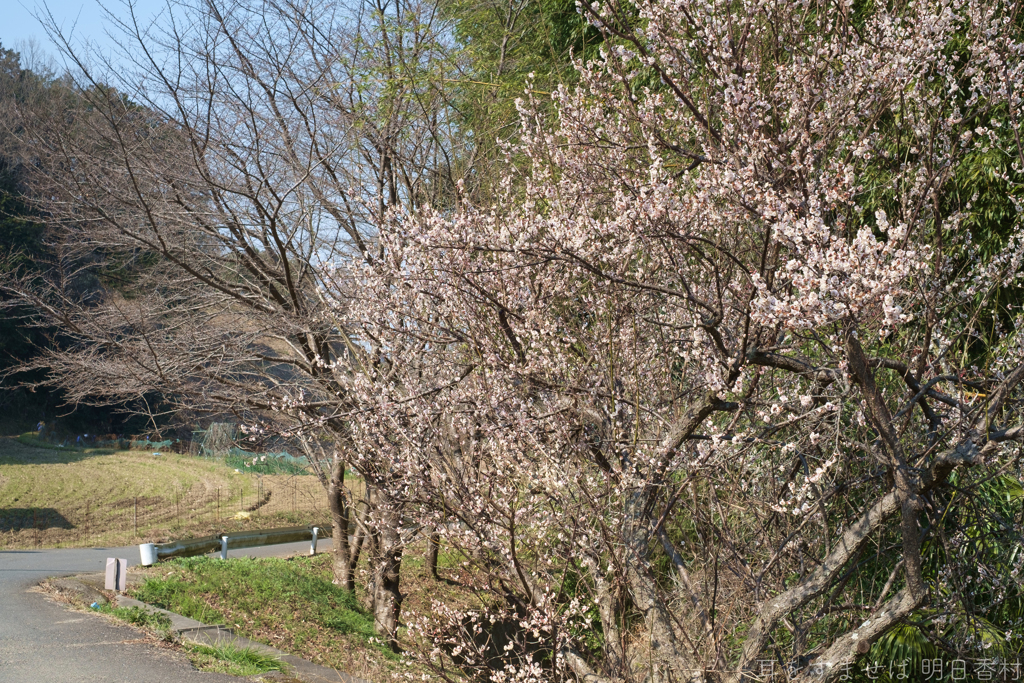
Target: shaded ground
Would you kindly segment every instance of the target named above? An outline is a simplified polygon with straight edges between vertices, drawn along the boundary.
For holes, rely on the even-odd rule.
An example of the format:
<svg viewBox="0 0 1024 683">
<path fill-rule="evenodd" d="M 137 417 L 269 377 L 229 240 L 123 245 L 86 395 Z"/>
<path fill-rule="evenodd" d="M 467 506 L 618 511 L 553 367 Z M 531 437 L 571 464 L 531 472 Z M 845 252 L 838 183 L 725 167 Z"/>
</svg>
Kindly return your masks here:
<svg viewBox="0 0 1024 683">
<path fill-rule="evenodd" d="M 0 532 L 15 532 L 26 529 L 72 529 L 75 527 L 59 512 L 53 508 L 15 508 L 0 508 Z"/>
</svg>

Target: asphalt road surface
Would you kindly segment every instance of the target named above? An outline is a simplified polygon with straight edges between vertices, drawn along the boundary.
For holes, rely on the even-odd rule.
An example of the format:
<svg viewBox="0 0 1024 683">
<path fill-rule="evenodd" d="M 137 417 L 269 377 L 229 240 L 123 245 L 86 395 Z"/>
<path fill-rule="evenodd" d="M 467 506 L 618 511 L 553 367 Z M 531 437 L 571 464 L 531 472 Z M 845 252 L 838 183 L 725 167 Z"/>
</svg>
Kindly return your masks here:
<svg viewBox="0 0 1024 683">
<path fill-rule="evenodd" d="M 236 683 L 240 680 L 229 675 L 196 672 L 183 655 L 139 641 L 139 632 L 128 627 L 112 624 L 100 616 L 70 610 L 47 600 L 45 596 L 31 589 L 45 578 L 104 571 L 107 557 L 127 558 L 130 566 L 139 563 L 138 546 L 124 548 L 62 549 L 0 551 L 0 683 Z M 229 556 L 278 556 L 309 551 L 309 542 L 229 551 Z M 318 550 L 330 551 L 329 538 L 318 542 Z"/>
</svg>

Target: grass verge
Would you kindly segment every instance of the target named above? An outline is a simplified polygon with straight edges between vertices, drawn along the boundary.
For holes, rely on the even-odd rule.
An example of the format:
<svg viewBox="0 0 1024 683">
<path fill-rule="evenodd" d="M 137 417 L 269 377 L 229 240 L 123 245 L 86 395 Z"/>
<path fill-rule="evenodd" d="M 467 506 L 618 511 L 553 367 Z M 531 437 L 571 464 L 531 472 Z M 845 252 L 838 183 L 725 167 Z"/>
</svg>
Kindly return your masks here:
<svg viewBox="0 0 1024 683">
<path fill-rule="evenodd" d="M 355 596 L 332 583 L 330 555 L 314 557 L 246 559 L 242 558 L 225 561 L 202 557 L 173 560 L 161 565 L 162 577 L 149 579 L 132 591 L 133 597 L 205 623 L 221 623 L 241 635 L 300 656 L 316 663 L 367 678 L 397 663 L 398 656 L 378 645 L 374 637 L 372 615 L 359 604 Z"/>
<path fill-rule="evenodd" d="M 171 640 L 171 619 L 162 614 L 152 612 L 136 606 L 128 607 L 116 607 L 108 603 L 91 608 L 97 611 L 114 617 L 120 620 L 142 628 L 152 630 L 166 640 Z"/>
<path fill-rule="evenodd" d="M 188 657 L 197 670 L 223 673 L 238 676 L 252 676 L 277 671 L 283 671 L 283 663 L 275 656 L 231 642 L 209 645 L 187 641 L 183 641 L 178 644 Z M 174 634 L 171 628 L 171 621 L 167 616 L 135 606 L 129 607 L 115 607 L 109 604 L 103 604 L 92 609 L 151 632 L 161 640 L 167 642 L 174 641 Z"/>
<path fill-rule="evenodd" d="M 252 676 L 277 671 L 283 671 L 283 664 L 278 658 L 251 648 L 241 647 L 234 643 L 211 645 L 182 641 L 181 646 L 197 670 L 221 673 L 237 676 Z"/>
</svg>

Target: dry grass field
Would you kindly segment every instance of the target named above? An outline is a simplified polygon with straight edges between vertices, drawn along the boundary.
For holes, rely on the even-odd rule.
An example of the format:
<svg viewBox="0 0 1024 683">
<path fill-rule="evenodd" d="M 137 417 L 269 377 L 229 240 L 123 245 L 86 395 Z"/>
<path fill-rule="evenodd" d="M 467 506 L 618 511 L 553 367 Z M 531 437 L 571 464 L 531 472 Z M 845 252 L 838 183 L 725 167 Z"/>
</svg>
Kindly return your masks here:
<svg viewBox="0 0 1024 683">
<path fill-rule="evenodd" d="M 220 461 L 170 453 L 60 448 L 4 436 L 0 440 L 0 548 L 118 545 L 162 541 L 231 530 L 305 524 L 326 524 L 329 520 L 323 489 L 314 476 L 257 475 L 233 469 Z"/>
</svg>

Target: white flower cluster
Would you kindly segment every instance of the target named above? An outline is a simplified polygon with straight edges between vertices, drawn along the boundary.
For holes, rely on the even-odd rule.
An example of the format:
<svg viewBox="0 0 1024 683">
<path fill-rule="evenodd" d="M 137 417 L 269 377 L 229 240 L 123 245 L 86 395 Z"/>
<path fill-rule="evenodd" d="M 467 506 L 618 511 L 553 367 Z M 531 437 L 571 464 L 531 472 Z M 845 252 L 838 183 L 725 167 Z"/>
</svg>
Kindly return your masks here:
<svg viewBox="0 0 1024 683">
<path fill-rule="evenodd" d="M 752 303 L 755 319 L 765 324 L 795 329 L 812 329 L 849 317 L 856 317 L 870 305 L 882 305 L 883 329 L 909 321 L 911 317 L 897 302 L 914 274 L 923 267 L 928 256 L 927 247 L 919 251 L 898 248 L 908 229 L 902 223 L 891 230 L 885 212 L 876 213 L 878 229 L 889 236 L 885 241 L 878 240 L 869 228 L 860 228 L 854 239 L 848 240 L 827 227 L 821 219 L 797 219 L 775 223 L 773 230 L 794 254 L 771 289 L 757 272 L 752 276 L 759 295 Z"/>
</svg>

